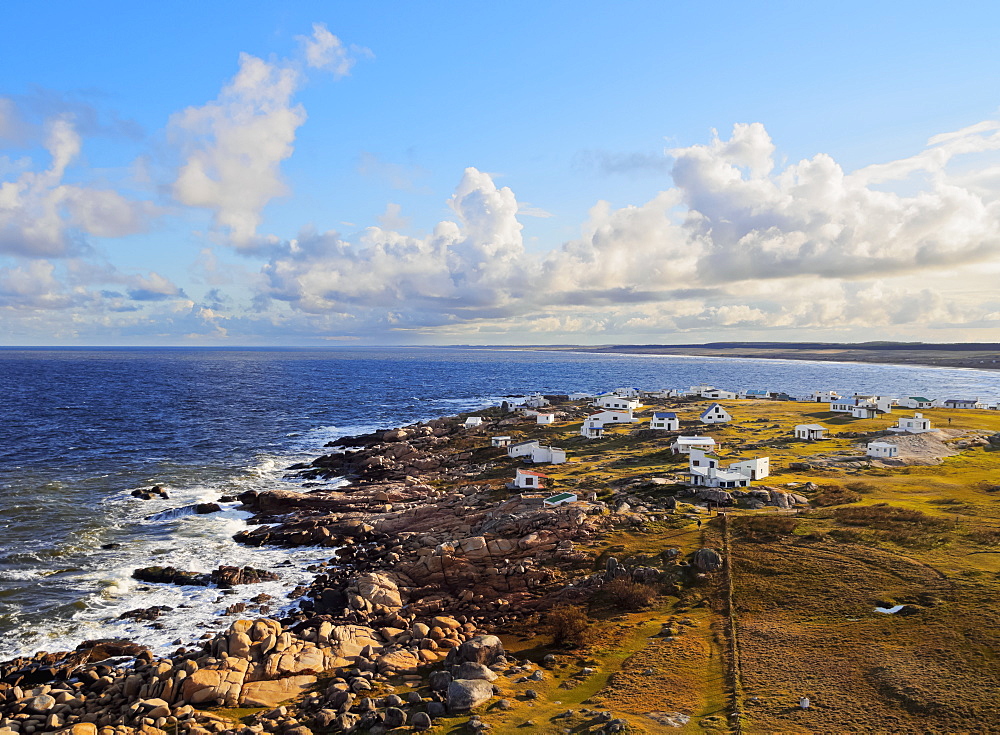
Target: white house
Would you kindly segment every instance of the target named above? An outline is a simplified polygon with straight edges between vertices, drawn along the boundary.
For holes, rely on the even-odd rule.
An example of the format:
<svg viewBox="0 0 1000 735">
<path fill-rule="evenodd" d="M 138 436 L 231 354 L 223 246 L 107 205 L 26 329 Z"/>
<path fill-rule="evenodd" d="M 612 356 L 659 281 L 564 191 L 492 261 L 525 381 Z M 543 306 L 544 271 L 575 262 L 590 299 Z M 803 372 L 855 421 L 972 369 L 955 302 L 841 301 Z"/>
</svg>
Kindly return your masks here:
<svg viewBox="0 0 1000 735">
<path fill-rule="evenodd" d="M 871 457 L 880 458 L 889 458 L 898 456 L 898 448 L 895 444 L 887 442 L 881 442 L 875 441 L 867 444 L 866 450 L 866 454 Z"/>
<path fill-rule="evenodd" d="M 682 395 L 682 391 L 675 389 L 659 389 L 661 390 L 647 391 L 642 393 L 642 396 L 649 398 L 658 398 L 663 399 L 680 397 Z"/>
<path fill-rule="evenodd" d="M 738 398 L 738 394 L 734 392 L 715 388 L 704 391 L 700 394 L 702 398 L 717 400 L 730 400 Z"/>
<path fill-rule="evenodd" d="M 856 405 L 854 398 L 838 398 L 832 401 L 831 401 L 829 409 L 832 412 L 850 413 Z"/>
<path fill-rule="evenodd" d="M 572 493 L 565 492 L 543 499 L 543 507 L 556 507 L 560 505 L 576 502 L 578 499 L 577 495 Z"/>
<path fill-rule="evenodd" d="M 689 484 L 696 486 L 720 488 L 724 489 L 745 487 L 749 486 L 750 478 L 740 472 L 710 468 L 705 469 L 695 468 L 690 468 L 688 473 L 690 478 Z"/>
<path fill-rule="evenodd" d="M 604 436 L 604 424 L 598 420 L 589 418 L 584 420 L 580 430 L 580 434 L 585 437 L 590 439 L 601 438 Z"/>
<path fill-rule="evenodd" d="M 540 425 L 544 425 L 553 424 L 555 421 L 555 415 L 550 413 L 537 413 L 536 416 L 536 423 Z"/>
<path fill-rule="evenodd" d="M 514 444 L 510 444 L 507 448 L 507 453 L 510 458 L 515 458 L 519 457 L 530 456 L 533 450 L 540 446 L 540 442 L 536 440 L 530 440 L 526 441 L 520 442 Z"/>
<path fill-rule="evenodd" d="M 740 473 L 746 476 L 751 480 L 759 480 L 769 476 L 769 457 L 760 457 L 750 459 L 740 460 L 729 465 L 728 470 Z"/>
<path fill-rule="evenodd" d="M 638 399 L 621 397 L 616 395 L 599 396 L 592 405 L 600 408 L 627 411 L 638 410 L 642 405 Z"/>
<path fill-rule="evenodd" d="M 541 408 L 549 405 L 549 401 L 540 394 L 534 394 L 526 398 L 523 405 L 529 408 Z"/>
<path fill-rule="evenodd" d="M 481 425 L 483 422 L 481 417 L 477 416 L 471 416 L 466 419 L 464 424 L 466 428 L 476 427 Z"/>
<path fill-rule="evenodd" d="M 890 431 L 903 433 L 902 432 L 915 434 L 928 432 L 932 430 L 930 420 L 925 418 L 921 413 L 915 413 L 912 418 L 905 417 L 901 417 L 895 427 L 891 427 Z"/>
<path fill-rule="evenodd" d="M 621 388 L 618 388 L 613 391 L 613 394 L 621 397 L 628 398 L 639 398 L 640 393 L 638 389 L 631 387 L 625 387 Z"/>
<path fill-rule="evenodd" d="M 591 415 L 587 418 L 594 419 L 603 424 L 614 423 L 631 423 L 636 421 L 632 414 L 631 410 L 627 411 L 620 411 L 606 410 Z"/>
<path fill-rule="evenodd" d="M 840 395 L 834 391 L 814 391 L 811 400 L 815 402 L 829 402 L 831 403 L 837 401 L 840 397 Z"/>
<path fill-rule="evenodd" d="M 986 404 L 982 403 L 977 399 L 949 399 L 944 401 L 944 408 L 961 409 L 969 409 L 986 408 Z"/>
<path fill-rule="evenodd" d="M 745 389 L 740 392 L 740 397 L 746 399 L 769 399 L 771 395 L 770 391 L 757 389 Z"/>
<path fill-rule="evenodd" d="M 517 468 L 514 483 L 515 488 L 528 489 L 536 489 L 544 487 L 544 480 L 547 476 L 541 473 L 533 472 Z"/>
<path fill-rule="evenodd" d="M 853 418 L 864 419 L 873 419 L 878 417 L 879 411 L 875 406 L 869 405 L 857 405 L 852 407 L 851 414 Z"/>
<path fill-rule="evenodd" d="M 491 447 L 497 447 L 504 448 L 510 446 L 512 443 L 512 438 L 509 436 L 496 436 L 491 438 Z"/>
<path fill-rule="evenodd" d="M 575 392 L 568 395 L 568 399 L 572 401 L 578 400 L 589 399 L 593 399 L 594 397 L 593 393 L 579 392 Z"/>
<path fill-rule="evenodd" d="M 558 464 L 566 462 L 566 451 L 558 448 L 544 446 L 540 446 L 533 449 L 530 456 L 532 463 L 539 464 Z"/>
<path fill-rule="evenodd" d="M 679 429 L 679 420 L 675 412 L 654 412 L 653 416 L 650 422 L 650 429 L 655 429 L 675 431 Z"/>
<path fill-rule="evenodd" d="M 879 396 L 868 396 L 856 394 L 849 398 L 839 398 L 831 402 L 829 411 L 850 413 L 855 414 L 855 408 L 865 408 L 874 409 L 876 413 L 890 413 L 896 402 L 894 398 Z M 854 417 L 859 418 L 868 418 L 875 417 L 867 412 L 859 412 Z"/>
<path fill-rule="evenodd" d="M 711 424 L 725 423 L 731 421 L 732 417 L 719 403 L 713 403 L 699 415 L 702 423 Z"/>
<path fill-rule="evenodd" d="M 825 439 L 825 433 L 827 428 L 818 424 L 803 424 L 801 425 L 796 425 L 794 429 L 794 434 L 795 438 L 809 441 L 813 441 Z"/>
<path fill-rule="evenodd" d="M 700 470 L 713 469 L 718 469 L 720 465 L 720 458 L 713 452 L 698 448 L 692 448 L 689 453 L 689 469 L 696 468 Z"/>
<path fill-rule="evenodd" d="M 679 436 L 670 444 L 670 448 L 674 454 L 682 453 L 689 454 L 695 449 L 710 452 L 715 449 L 716 445 L 714 438 L 702 436 Z"/>
<path fill-rule="evenodd" d="M 682 395 L 687 396 L 701 396 L 703 392 L 713 390 L 715 387 L 705 384 L 701 384 L 699 385 L 691 386 L 686 390 L 682 392 Z"/>
<path fill-rule="evenodd" d="M 925 409 L 933 407 L 934 403 L 934 400 L 923 397 L 908 397 L 900 401 L 900 405 L 907 408 L 918 409 Z"/>
</svg>

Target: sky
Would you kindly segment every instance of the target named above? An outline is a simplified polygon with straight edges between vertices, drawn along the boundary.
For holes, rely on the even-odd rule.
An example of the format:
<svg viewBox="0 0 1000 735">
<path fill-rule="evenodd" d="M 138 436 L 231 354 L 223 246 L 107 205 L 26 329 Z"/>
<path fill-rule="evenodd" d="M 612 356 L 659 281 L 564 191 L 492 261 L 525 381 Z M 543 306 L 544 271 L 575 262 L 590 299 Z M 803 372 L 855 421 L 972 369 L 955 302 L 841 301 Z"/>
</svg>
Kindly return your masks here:
<svg viewBox="0 0 1000 735">
<path fill-rule="evenodd" d="M 715 341 L 1000 341 L 1000 7 L 997 3 L 603 2 L 214 2 L 134 3 L 7 0 L 0 10 L 0 345 L 114 345 L 287 346 L 485 344 L 676 344 Z"/>
</svg>

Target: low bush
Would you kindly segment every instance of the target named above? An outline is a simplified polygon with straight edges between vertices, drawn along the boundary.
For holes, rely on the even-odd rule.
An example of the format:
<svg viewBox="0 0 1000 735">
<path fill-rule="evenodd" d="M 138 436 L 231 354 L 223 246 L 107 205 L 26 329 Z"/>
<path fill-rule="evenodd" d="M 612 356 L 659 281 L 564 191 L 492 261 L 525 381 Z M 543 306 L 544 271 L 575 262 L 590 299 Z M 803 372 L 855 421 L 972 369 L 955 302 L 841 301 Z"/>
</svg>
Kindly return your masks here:
<svg viewBox="0 0 1000 735">
<path fill-rule="evenodd" d="M 995 546 L 1000 545 L 1000 529 L 976 529 L 968 534 L 970 539 L 977 544 L 988 546 Z"/>
<path fill-rule="evenodd" d="M 742 519 L 735 525 L 735 529 L 744 540 L 754 542 L 764 542 L 775 541 L 792 534 L 798 526 L 799 521 L 794 518 L 783 516 L 759 516 Z"/>
<path fill-rule="evenodd" d="M 869 494 L 878 489 L 873 483 L 859 482 L 851 482 L 846 485 L 847 489 L 860 494 Z"/>
<path fill-rule="evenodd" d="M 881 530 L 892 529 L 908 526 L 929 530 L 937 530 L 947 526 L 949 521 L 930 516 L 918 510 L 902 508 L 884 503 L 875 505 L 846 508 L 839 508 L 834 513 L 837 520 L 845 525 L 856 526 L 865 526 Z"/>
<path fill-rule="evenodd" d="M 636 610 L 647 606 L 655 599 L 657 592 L 655 588 L 647 584 L 637 582 L 625 577 L 616 577 L 602 586 L 602 596 L 617 607 L 629 610 Z"/>
<path fill-rule="evenodd" d="M 544 616 L 544 627 L 553 637 L 553 642 L 558 645 L 564 645 L 574 647 L 582 647 L 593 639 L 594 625 L 582 606 L 560 605 L 549 610 Z"/>
<path fill-rule="evenodd" d="M 818 507 L 825 507 L 848 504 L 857 502 L 861 500 L 861 496 L 857 491 L 838 485 L 823 485 L 819 487 L 819 491 L 810 500 L 811 504 Z"/>
</svg>

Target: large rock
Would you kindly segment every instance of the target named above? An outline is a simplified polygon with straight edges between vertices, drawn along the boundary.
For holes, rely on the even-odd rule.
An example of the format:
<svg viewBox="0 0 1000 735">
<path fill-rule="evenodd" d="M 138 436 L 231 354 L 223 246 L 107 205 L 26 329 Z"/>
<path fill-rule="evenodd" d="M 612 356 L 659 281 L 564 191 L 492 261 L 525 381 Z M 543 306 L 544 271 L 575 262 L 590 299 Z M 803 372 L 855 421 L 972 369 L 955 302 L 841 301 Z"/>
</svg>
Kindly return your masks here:
<svg viewBox="0 0 1000 735">
<path fill-rule="evenodd" d="M 272 681 L 248 682 L 243 688 L 239 704 L 243 707 L 275 707 L 280 703 L 299 695 L 318 681 L 314 675 L 298 675 Z"/>
<path fill-rule="evenodd" d="M 411 651 L 403 649 L 385 654 L 377 658 L 377 665 L 379 673 L 407 673 L 411 674 L 416 673 L 420 662 L 419 657 Z"/>
<path fill-rule="evenodd" d="M 709 548 L 703 548 L 696 552 L 692 560 L 692 564 L 698 569 L 705 572 L 712 572 L 716 571 L 722 567 L 722 557 L 716 550 Z"/>
<path fill-rule="evenodd" d="M 358 656 L 365 647 L 370 646 L 376 650 L 380 650 L 382 645 L 375 630 L 369 627 L 354 625 L 338 625 L 328 628 L 324 626 L 320 628 L 319 642 L 329 644 L 334 657 L 353 660 Z"/>
<path fill-rule="evenodd" d="M 497 674 L 483 664 L 467 661 L 459 665 L 454 672 L 455 679 L 469 679 L 493 681 L 497 678 Z"/>
<path fill-rule="evenodd" d="M 493 635 L 481 635 L 472 638 L 449 651 L 446 661 L 448 665 L 459 665 L 465 662 L 473 662 L 491 666 L 504 652 L 503 645 L 499 638 Z"/>
<path fill-rule="evenodd" d="M 388 575 L 376 573 L 361 575 L 352 585 L 348 596 L 351 606 L 356 609 L 369 610 L 379 607 L 392 611 L 400 609 L 403 604 L 402 596 L 396 583 Z"/>
<path fill-rule="evenodd" d="M 455 679 L 449 685 L 447 695 L 447 704 L 449 712 L 454 713 L 466 712 L 490 700 L 493 695 L 493 685 L 488 681 L 481 679 L 470 680 L 462 679 Z"/>
</svg>

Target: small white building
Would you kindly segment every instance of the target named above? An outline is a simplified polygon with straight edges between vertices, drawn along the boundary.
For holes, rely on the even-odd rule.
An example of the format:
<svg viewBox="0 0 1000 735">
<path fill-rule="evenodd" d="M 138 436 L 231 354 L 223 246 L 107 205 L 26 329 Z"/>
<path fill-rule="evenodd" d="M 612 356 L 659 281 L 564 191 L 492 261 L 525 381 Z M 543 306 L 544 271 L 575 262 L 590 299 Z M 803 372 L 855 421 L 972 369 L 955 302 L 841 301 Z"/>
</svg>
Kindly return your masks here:
<svg viewBox="0 0 1000 735">
<path fill-rule="evenodd" d="M 925 397 L 908 397 L 900 401 L 900 406 L 915 409 L 923 409 L 932 408 L 935 402 L 933 399 L 929 399 Z"/>
<path fill-rule="evenodd" d="M 605 429 L 603 423 L 595 419 L 588 418 L 583 421 L 580 432 L 581 435 L 589 439 L 603 438 Z"/>
<path fill-rule="evenodd" d="M 577 495 L 572 493 L 565 492 L 543 499 L 543 507 L 554 507 L 578 501 Z"/>
<path fill-rule="evenodd" d="M 726 423 L 732 420 L 732 416 L 718 403 L 713 403 L 700 414 L 701 423 L 712 424 Z"/>
<path fill-rule="evenodd" d="M 513 442 L 512 437 L 508 436 L 496 436 L 491 438 L 491 446 L 494 447 L 504 448 L 510 446 Z"/>
<path fill-rule="evenodd" d="M 514 482 L 514 487 L 522 489 L 536 489 L 544 487 L 544 480 L 548 477 L 541 473 L 534 472 L 521 469 L 517 469 Z"/>
<path fill-rule="evenodd" d="M 716 446 L 715 438 L 702 436 L 679 436 L 670 444 L 670 448 L 674 454 L 689 454 L 695 449 L 703 451 L 712 452 Z"/>
<path fill-rule="evenodd" d="M 483 423 L 482 418 L 478 416 L 470 416 L 465 420 L 464 424 L 466 428 L 478 427 Z"/>
<path fill-rule="evenodd" d="M 529 408 L 541 408 L 549 405 L 549 401 L 540 394 L 535 394 L 527 397 L 524 401 L 523 405 Z"/>
<path fill-rule="evenodd" d="M 985 403 L 980 402 L 978 399 L 949 399 L 944 401 L 944 407 L 954 409 L 982 409 L 987 407 Z"/>
<path fill-rule="evenodd" d="M 640 392 L 639 390 L 633 387 L 625 387 L 621 388 L 618 388 L 613 391 L 613 394 L 621 397 L 630 398 L 639 398 Z"/>
<path fill-rule="evenodd" d="M 530 440 L 511 444 L 507 448 L 507 455 L 511 458 L 530 456 L 533 450 L 540 446 L 540 442 L 536 440 Z"/>
<path fill-rule="evenodd" d="M 547 425 L 555 423 L 555 415 L 550 413 L 537 413 L 536 416 L 536 423 L 540 425 Z"/>
<path fill-rule="evenodd" d="M 635 398 L 629 398 L 618 396 L 613 394 L 611 395 L 600 396 L 592 403 L 595 407 L 614 410 L 631 412 L 641 408 L 641 404 L 639 400 Z"/>
<path fill-rule="evenodd" d="M 818 424 L 804 424 L 800 425 L 796 425 L 794 429 L 794 435 L 796 439 L 801 439 L 809 441 L 815 441 L 825 439 L 825 435 L 827 428 Z"/>
<path fill-rule="evenodd" d="M 767 399 L 771 398 L 771 392 L 766 390 L 756 389 L 745 389 L 740 391 L 740 397 L 746 399 Z"/>
<path fill-rule="evenodd" d="M 566 454 L 565 450 L 553 447 L 539 446 L 533 449 L 530 456 L 532 463 L 539 464 L 560 464 L 566 462 Z"/>
<path fill-rule="evenodd" d="M 607 424 L 622 423 L 631 423 L 636 421 L 631 411 L 620 411 L 606 410 L 591 415 L 587 418 L 593 419 L 601 423 Z"/>
<path fill-rule="evenodd" d="M 829 409 L 831 412 L 850 413 L 856 405 L 854 399 L 848 398 L 839 398 L 831 401 Z"/>
<path fill-rule="evenodd" d="M 666 430 L 673 431 L 679 430 L 679 420 L 675 412 L 654 412 L 650 422 L 650 429 Z"/>
<path fill-rule="evenodd" d="M 734 392 L 716 388 L 712 388 L 701 393 L 702 398 L 717 400 L 732 400 L 738 398 L 738 394 Z"/>
<path fill-rule="evenodd" d="M 898 448 L 894 443 L 874 441 L 867 444 L 866 451 L 867 456 L 878 458 L 890 458 L 898 456 Z"/>
<path fill-rule="evenodd" d="M 900 418 L 896 426 L 890 428 L 890 431 L 902 433 L 910 433 L 915 434 L 924 433 L 932 430 L 931 426 L 931 422 L 920 413 L 915 413 L 912 418 L 904 417 Z"/>
<path fill-rule="evenodd" d="M 686 390 L 682 392 L 682 395 L 687 396 L 701 396 L 704 392 L 713 390 L 715 387 L 707 384 L 698 384 L 700 385 L 691 386 Z"/>
<path fill-rule="evenodd" d="M 814 402 L 834 402 L 840 399 L 840 395 L 834 391 L 813 391 L 811 399 Z"/>
<path fill-rule="evenodd" d="M 851 408 L 851 413 L 852 417 L 858 419 L 873 419 L 878 417 L 879 413 L 878 409 L 876 407 L 869 405 L 857 405 Z"/>
<path fill-rule="evenodd" d="M 769 457 L 760 457 L 756 458 L 740 460 L 729 465 L 728 470 L 740 473 L 746 476 L 751 480 L 759 480 L 768 477 L 770 473 L 769 466 Z"/>
<path fill-rule="evenodd" d="M 689 469 L 696 468 L 703 470 L 711 468 L 718 469 L 720 465 L 720 458 L 712 452 L 704 449 L 693 447 L 689 453 Z"/>
<path fill-rule="evenodd" d="M 595 394 L 583 392 L 575 392 L 568 395 L 568 399 L 572 401 L 588 399 L 593 399 Z"/>
<path fill-rule="evenodd" d="M 690 478 L 689 485 L 725 489 L 733 488 L 748 487 L 751 478 L 739 472 L 709 468 L 703 470 L 699 468 L 691 468 L 688 473 Z"/>
</svg>

